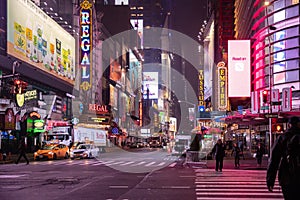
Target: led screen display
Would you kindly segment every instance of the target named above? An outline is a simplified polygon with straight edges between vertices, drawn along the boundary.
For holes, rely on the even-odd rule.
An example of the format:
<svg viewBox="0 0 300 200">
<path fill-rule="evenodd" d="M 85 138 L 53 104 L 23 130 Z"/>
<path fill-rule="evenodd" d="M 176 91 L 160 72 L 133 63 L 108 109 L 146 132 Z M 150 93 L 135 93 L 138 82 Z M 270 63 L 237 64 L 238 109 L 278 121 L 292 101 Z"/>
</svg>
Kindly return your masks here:
<svg viewBox="0 0 300 200">
<path fill-rule="evenodd" d="M 46 72 L 72 84 L 74 84 L 75 76 L 75 39 L 52 19 L 31 1 L 27 0 L 11 0 L 7 2 L 8 19 L 7 22 L 7 53 Z"/>
<path fill-rule="evenodd" d="M 250 66 L 251 62 L 250 51 L 250 40 L 229 40 L 228 43 L 228 96 L 231 97 L 250 97 L 250 82 L 251 84 L 250 75 Z"/>
</svg>

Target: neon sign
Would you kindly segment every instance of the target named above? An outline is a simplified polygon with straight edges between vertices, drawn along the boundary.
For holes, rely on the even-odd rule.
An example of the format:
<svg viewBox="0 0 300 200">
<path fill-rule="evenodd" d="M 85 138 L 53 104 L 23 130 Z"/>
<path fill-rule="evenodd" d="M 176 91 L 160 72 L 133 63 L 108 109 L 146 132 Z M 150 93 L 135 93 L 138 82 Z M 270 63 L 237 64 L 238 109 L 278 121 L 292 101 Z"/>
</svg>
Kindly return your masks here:
<svg viewBox="0 0 300 200">
<path fill-rule="evenodd" d="M 217 64 L 218 70 L 218 106 L 219 110 L 226 110 L 227 108 L 227 69 L 224 62 L 220 62 Z"/>
<path fill-rule="evenodd" d="M 80 5 L 81 6 L 80 13 L 80 55 L 81 77 L 81 83 L 80 87 L 84 90 L 86 91 L 90 89 L 92 84 L 91 85 L 92 75 L 92 64 L 91 66 L 92 60 L 92 5 L 88 0 L 84 0 Z"/>
<path fill-rule="evenodd" d="M 203 106 L 204 104 L 204 70 L 199 70 L 198 74 L 199 82 L 199 89 L 198 104 L 199 106 Z"/>
</svg>

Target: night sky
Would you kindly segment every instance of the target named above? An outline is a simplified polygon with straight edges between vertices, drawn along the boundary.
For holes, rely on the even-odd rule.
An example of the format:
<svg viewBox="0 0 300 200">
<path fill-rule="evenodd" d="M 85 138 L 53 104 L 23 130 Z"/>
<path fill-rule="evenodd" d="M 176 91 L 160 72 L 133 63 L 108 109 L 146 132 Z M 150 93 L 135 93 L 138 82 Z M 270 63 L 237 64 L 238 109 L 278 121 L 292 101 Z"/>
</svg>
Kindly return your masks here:
<svg viewBox="0 0 300 200">
<path fill-rule="evenodd" d="M 171 13 L 172 19 L 172 26 L 175 30 L 183 33 L 191 37 L 196 40 L 197 38 L 198 33 L 202 25 L 204 20 L 207 19 L 207 0 L 172 0 L 173 4 L 173 10 L 175 10 Z"/>
</svg>

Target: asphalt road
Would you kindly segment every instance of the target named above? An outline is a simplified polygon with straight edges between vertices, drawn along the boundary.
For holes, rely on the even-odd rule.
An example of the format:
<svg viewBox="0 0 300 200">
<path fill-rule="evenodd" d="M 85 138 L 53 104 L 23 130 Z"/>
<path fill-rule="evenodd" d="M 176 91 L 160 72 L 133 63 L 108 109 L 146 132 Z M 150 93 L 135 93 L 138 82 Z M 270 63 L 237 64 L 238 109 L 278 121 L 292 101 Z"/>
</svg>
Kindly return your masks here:
<svg viewBox="0 0 300 200">
<path fill-rule="evenodd" d="M 164 199 L 168 200 L 195 199 L 228 199 L 228 197 L 241 200 L 250 199 L 283 199 L 279 190 L 274 193 L 267 192 L 265 184 L 265 171 L 261 170 L 244 170 L 224 169 L 222 174 L 215 171 L 209 166 L 203 169 L 191 166 L 182 166 L 182 160 L 179 160 L 178 156 L 173 156 L 160 149 L 154 149 L 136 150 L 131 152 L 120 150 L 102 154 L 99 158 L 86 160 L 62 160 L 31 162 L 28 166 L 24 163 L 18 164 L 8 164 L 0 165 L 0 200 L 41 200 L 69 199 L 76 200 L 94 199 L 99 200 L 121 200 L 125 199 L 136 200 L 142 199 L 149 200 Z M 255 184 L 254 188 L 241 187 L 235 193 L 233 188 L 238 188 L 242 181 L 244 185 Z M 209 193 L 202 190 L 200 189 L 203 188 L 209 188 Z M 249 198 L 249 192 L 257 194 L 250 196 L 255 198 Z M 224 187 L 228 189 L 226 193 Z M 233 183 L 228 185 L 229 182 Z"/>
</svg>

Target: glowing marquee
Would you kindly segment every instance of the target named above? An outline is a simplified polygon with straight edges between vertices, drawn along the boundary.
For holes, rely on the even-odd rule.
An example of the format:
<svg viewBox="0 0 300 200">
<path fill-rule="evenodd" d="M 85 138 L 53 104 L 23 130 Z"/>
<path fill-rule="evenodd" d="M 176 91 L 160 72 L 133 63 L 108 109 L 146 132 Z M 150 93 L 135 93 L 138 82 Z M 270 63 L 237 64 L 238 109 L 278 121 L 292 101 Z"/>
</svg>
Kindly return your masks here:
<svg viewBox="0 0 300 200">
<path fill-rule="evenodd" d="M 198 104 L 200 106 L 204 106 L 204 70 L 200 70 L 198 71 L 199 85 L 199 89 Z"/>
<path fill-rule="evenodd" d="M 218 70 L 218 106 L 219 110 L 226 110 L 227 108 L 227 73 L 227 69 L 224 62 L 220 62 L 217 64 Z"/>
<path fill-rule="evenodd" d="M 90 89 L 92 84 L 92 64 L 91 66 L 92 60 L 92 5 L 88 0 L 84 0 L 80 5 L 81 6 L 80 13 L 80 28 L 81 26 L 80 33 L 80 54 L 81 76 L 81 83 L 80 87 L 84 90 L 86 91 Z"/>
</svg>

